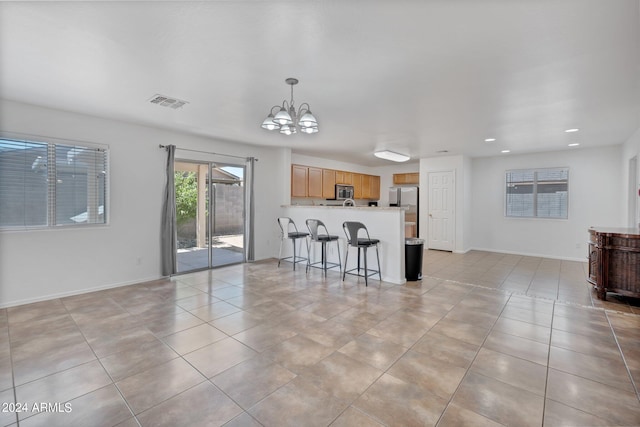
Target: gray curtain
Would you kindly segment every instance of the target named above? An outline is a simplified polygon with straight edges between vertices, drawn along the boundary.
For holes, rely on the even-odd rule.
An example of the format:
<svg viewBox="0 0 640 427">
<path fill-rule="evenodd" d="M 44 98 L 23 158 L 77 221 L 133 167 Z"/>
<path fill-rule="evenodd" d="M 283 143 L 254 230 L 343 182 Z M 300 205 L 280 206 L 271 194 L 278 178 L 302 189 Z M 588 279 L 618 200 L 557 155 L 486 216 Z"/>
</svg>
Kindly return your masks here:
<svg viewBox="0 0 640 427">
<path fill-rule="evenodd" d="M 246 211 L 245 220 L 245 228 L 246 232 L 245 239 L 245 257 L 247 262 L 251 262 L 255 260 L 254 229 L 255 206 L 254 201 L 254 186 L 255 164 L 258 160 L 254 157 L 248 157 L 246 161 L 245 193 L 245 207 Z"/>
<path fill-rule="evenodd" d="M 161 224 L 161 253 L 162 275 L 169 276 L 176 273 L 176 247 L 177 243 L 176 224 L 175 195 L 174 170 L 175 150 L 175 145 L 170 145 L 166 147 L 167 154 L 166 175 L 166 185 L 163 202 L 163 206 Z"/>
</svg>

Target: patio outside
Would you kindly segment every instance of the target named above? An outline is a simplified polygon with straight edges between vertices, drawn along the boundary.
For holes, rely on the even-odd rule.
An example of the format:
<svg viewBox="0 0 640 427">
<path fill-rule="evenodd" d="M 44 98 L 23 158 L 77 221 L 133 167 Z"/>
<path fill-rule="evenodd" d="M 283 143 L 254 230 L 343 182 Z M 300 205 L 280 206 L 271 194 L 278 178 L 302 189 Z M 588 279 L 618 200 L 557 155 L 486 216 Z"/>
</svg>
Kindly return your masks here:
<svg viewBox="0 0 640 427">
<path fill-rule="evenodd" d="M 216 267 L 231 264 L 244 262 L 243 234 L 238 235 L 218 236 L 213 238 L 212 245 L 212 267 Z M 177 256 L 178 272 L 188 271 L 208 267 L 208 248 L 195 247 L 193 246 L 177 250 Z"/>
<path fill-rule="evenodd" d="M 176 208 L 177 218 L 177 272 L 182 272 L 244 262 L 244 188 L 242 184 L 242 178 L 222 169 L 213 167 L 209 177 L 209 164 L 176 162 L 175 169 Z M 211 251 L 211 266 L 209 262 L 209 247 Z M 211 196 L 211 207 L 208 202 Z"/>
</svg>

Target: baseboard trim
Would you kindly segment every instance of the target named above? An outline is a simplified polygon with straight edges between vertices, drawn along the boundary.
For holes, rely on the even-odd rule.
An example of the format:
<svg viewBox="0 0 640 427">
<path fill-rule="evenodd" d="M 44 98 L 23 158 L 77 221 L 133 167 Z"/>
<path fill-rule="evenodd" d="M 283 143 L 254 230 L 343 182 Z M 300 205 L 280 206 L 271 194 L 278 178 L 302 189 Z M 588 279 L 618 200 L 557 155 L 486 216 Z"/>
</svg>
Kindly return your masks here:
<svg viewBox="0 0 640 427">
<path fill-rule="evenodd" d="M 459 254 L 465 254 L 474 249 L 466 249 L 464 250 L 456 250 L 452 251 L 452 253 Z"/>
<path fill-rule="evenodd" d="M 0 308 L 6 308 L 39 302 L 61 298 L 109 289 L 110 289 L 153 281 L 162 279 L 167 277 L 159 276 L 153 276 L 155 277 L 144 278 L 100 286 L 65 292 L 57 293 L 14 301 L 0 303 Z"/>
<path fill-rule="evenodd" d="M 565 257 L 546 254 L 540 254 L 523 252 L 513 251 L 509 251 L 493 249 L 483 248 L 479 248 L 474 247 L 466 251 L 467 252 L 471 251 L 469 250 L 480 251 L 498 253 L 504 254 L 526 256 L 553 259 L 569 261 L 586 262 L 588 260 L 586 256 L 583 258 Z"/>
</svg>

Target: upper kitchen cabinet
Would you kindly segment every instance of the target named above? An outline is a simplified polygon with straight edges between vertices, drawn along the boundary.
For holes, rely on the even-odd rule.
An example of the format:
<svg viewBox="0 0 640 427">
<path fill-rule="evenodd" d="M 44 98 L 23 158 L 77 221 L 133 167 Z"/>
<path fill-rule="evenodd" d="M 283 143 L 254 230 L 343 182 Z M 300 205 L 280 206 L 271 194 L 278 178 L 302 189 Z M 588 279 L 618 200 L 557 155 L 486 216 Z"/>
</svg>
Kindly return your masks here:
<svg viewBox="0 0 640 427">
<path fill-rule="evenodd" d="M 380 177 L 350 172 L 291 164 L 291 198 L 298 198 L 335 199 L 335 188 L 336 184 L 350 185 L 354 186 L 354 198 L 376 200 L 380 199 Z"/>
<path fill-rule="evenodd" d="M 354 199 L 361 199 L 363 198 L 362 185 L 362 177 L 364 177 L 360 174 L 354 173 L 353 176 L 353 184 L 352 184 L 354 188 Z"/>
<path fill-rule="evenodd" d="M 371 175 L 362 175 L 362 199 L 379 200 L 380 196 L 380 177 Z"/>
<path fill-rule="evenodd" d="M 308 167 L 308 183 L 307 196 L 314 198 L 323 198 L 323 170 L 319 168 Z"/>
<path fill-rule="evenodd" d="M 327 169 L 322 169 L 322 198 L 329 199 L 334 198 L 335 196 L 336 172 L 338 171 Z"/>
<path fill-rule="evenodd" d="M 380 198 L 380 176 L 370 176 L 371 180 L 371 195 L 370 199 L 375 200 L 379 200 Z"/>
<path fill-rule="evenodd" d="M 353 185 L 353 176 L 354 174 L 350 172 L 340 171 L 336 171 L 336 184 Z"/>
<path fill-rule="evenodd" d="M 308 177 L 308 167 L 304 166 L 296 165 L 292 165 L 291 178 L 291 197 L 307 197 Z"/>
<path fill-rule="evenodd" d="M 291 197 L 306 197 L 323 198 L 323 169 L 298 165 L 292 165 L 291 182 Z"/>
<path fill-rule="evenodd" d="M 393 174 L 393 183 L 396 184 L 419 184 L 419 173 L 415 172 L 417 173 L 409 173 Z"/>
<path fill-rule="evenodd" d="M 371 180 L 372 176 L 368 175 L 362 175 L 361 182 L 362 191 L 361 196 L 364 199 L 370 199 L 371 197 Z"/>
</svg>

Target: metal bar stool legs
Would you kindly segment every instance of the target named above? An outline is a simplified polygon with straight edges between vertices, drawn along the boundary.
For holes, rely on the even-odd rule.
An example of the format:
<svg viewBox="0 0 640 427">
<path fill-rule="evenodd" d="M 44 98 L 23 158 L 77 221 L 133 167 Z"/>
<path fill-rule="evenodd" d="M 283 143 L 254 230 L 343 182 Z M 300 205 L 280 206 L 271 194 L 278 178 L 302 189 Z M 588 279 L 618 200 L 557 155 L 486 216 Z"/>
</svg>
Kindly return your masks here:
<svg viewBox="0 0 640 427">
<path fill-rule="evenodd" d="M 278 268 L 280 265 L 281 261 L 291 259 L 293 266 L 293 270 L 295 271 L 297 263 L 305 261 L 308 261 L 308 251 L 306 258 L 297 255 L 296 245 L 296 241 L 302 238 L 306 239 L 309 234 L 305 232 L 300 232 L 291 218 L 285 217 L 277 218 L 277 221 L 281 231 L 281 238 L 279 251 Z M 293 246 L 293 256 L 282 258 L 282 248 L 284 239 L 291 239 Z M 307 252 L 308 250 L 308 243 L 307 245 Z"/>
<path fill-rule="evenodd" d="M 320 220 L 312 219 L 307 219 L 306 224 L 310 233 L 310 237 L 307 242 L 308 246 L 307 249 L 308 253 L 307 272 L 312 267 L 321 266 L 317 268 L 322 268 L 326 277 L 327 269 L 338 267 L 342 270 L 341 259 L 339 247 L 339 237 L 334 235 L 329 235 L 326 227 Z M 336 242 L 338 254 L 338 263 L 328 262 L 327 245 L 329 242 Z M 311 262 L 310 249 L 309 245 L 312 243 L 321 243 L 321 261 L 317 262 Z M 319 234 L 319 230 L 320 228 L 324 229 L 324 234 Z"/>
<path fill-rule="evenodd" d="M 365 279 L 365 285 L 368 286 L 368 277 L 378 274 L 381 281 L 380 264 L 378 246 L 380 240 L 370 238 L 368 231 L 362 222 L 344 222 L 343 227 L 347 240 L 347 250 L 345 258 L 345 266 L 343 274 L 343 281 L 345 280 L 346 274 L 351 274 L 366 278 Z M 376 270 L 368 270 L 367 249 L 375 246 L 378 269 Z M 349 247 L 354 247 L 358 249 L 357 267 L 349 270 L 347 270 Z M 364 274 L 360 274 L 361 266 L 361 248 L 364 259 Z M 360 230 L 364 230 L 365 237 L 358 238 L 358 233 Z M 352 271 L 356 271 L 356 273 L 352 273 Z"/>
</svg>

